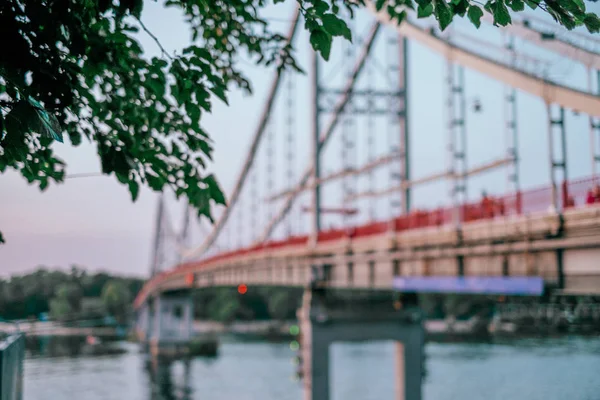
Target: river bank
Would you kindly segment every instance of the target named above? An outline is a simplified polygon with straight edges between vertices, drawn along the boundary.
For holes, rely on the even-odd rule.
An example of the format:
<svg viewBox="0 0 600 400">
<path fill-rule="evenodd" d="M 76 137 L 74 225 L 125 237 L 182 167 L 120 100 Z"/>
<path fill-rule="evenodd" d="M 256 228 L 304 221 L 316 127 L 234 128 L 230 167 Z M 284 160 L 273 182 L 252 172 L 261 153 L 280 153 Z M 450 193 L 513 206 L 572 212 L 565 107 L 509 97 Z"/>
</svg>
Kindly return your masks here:
<svg viewBox="0 0 600 400">
<path fill-rule="evenodd" d="M 522 304 L 512 305 L 508 304 L 498 308 L 494 316 L 473 316 L 468 319 L 447 318 L 426 320 L 424 324 L 427 338 L 431 340 L 444 339 L 449 336 L 457 337 L 516 336 L 570 334 L 600 334 L 600 304 L 571 306 L 563 305 L 526 305 Z M 195 336 L 219 335 L 226 334 L 238 336 L 263 338 L 269 340 L 287 340 L 291 337 L 290 328 L 297 323 L 293 320 L 282 321 L 278 320 L 238 321 L 229 323 L 201 320 L 196 320 L 193 324 L 192 329 Z M 0 322 L 0 333 L 12 333 L 20 331 L 31 337 L 64 336 L 79 336 L 122 337 L 126 334 L 125 330 L 112 327 L 67 327 L 55 322 L 46 322 L 22 321 L 17 324 Z"/>
<path fill-rule="evenodd" d="M 474 317 L 467 320 L 457 320 L 453 319 L 441 320 L 425 320 L 424 325 L 427 340 L 440 341 L 451 339 L 463 339 L 497 337 L 507 338 L 514 337 L 539 336 L 559 336 L 563 334 L 579 334 L 583 335 L 600 333 L 600 324 L 579 324 L 569 323 L 566 318 L 557 320 L 557 323 L 527 319 L 508 321 L 498 318 L 490 319 Z M 228 324 L 210 321 L 196 321 L 193 326 L 194 335 L 203 336 L 212 336 L 225 334 L 242 337 L 257 338 L 276 341 L 291 339 L 290 328 L 298 322 L 294 321 L 262 321 L 236 322 Z"/>
</svg>

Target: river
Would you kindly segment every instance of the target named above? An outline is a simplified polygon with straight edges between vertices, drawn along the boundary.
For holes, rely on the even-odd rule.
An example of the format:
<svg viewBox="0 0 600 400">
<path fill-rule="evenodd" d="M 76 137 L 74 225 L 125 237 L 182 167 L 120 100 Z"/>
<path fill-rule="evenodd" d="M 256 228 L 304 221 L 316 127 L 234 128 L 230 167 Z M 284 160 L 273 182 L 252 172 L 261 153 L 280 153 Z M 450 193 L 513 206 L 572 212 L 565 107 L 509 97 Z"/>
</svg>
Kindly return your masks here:
<svg viewBox="0 0 600 400">
<path fill-rule="evenodd" d="M 128 351 L 122 355 L 100 356 L 76 355 L 79 344 L 71 345 L 72 354 L 49 357 L 47 350 L 28 356 L 25 363 L 25 400 L 165 400 L 175 399 L 198 400 L 301 400 L 301 384 L 292 380 L 294 368 L 291 362 L 293 354 L 286 343 L 248 342 L 229 340 L 221 344 L 219 356 L 213 359 L 194 359 L 186 365 L 182 362 L 160 368 L 152 374 L 136 344 L 118 343 Z M 521 339 L 508 342 L 482 343 L 427 343 L 426 377 L 423 390 L 424 400 L 469 400 L 474 399 L 497 400 L 521 399 L 526 400 L 600 400 L 600 338 L 564 337 L 548 339 Z M 331 347 L 332 360 L 332 400 L 380 400 L 393 398 L 393 343 L 340 343 Z"/>
</svg>

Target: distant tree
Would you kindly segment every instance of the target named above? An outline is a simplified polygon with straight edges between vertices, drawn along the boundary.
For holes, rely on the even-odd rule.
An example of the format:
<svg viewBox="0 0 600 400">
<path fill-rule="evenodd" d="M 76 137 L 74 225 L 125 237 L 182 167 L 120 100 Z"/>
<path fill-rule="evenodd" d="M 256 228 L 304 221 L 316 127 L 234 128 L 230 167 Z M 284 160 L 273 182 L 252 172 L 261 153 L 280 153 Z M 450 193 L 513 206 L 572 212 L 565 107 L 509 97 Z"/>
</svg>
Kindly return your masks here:
<svg viewBox="0 0 600 400">
<path fill-rule="evenodd" d="M 89 311 L 80 309 L 82 304 L 81 300 L 76 300 L 83 297 L 100 298 L 103 288 L 108 281 L 118 281 L 128 289 L 130 299 L 138 292 L 143 283 L 143 279 L 117 277 L 106 273 L 88 274 L 82 267 L 72 268 L 69 274 L 59 270 L 50 270 L 41 268 L 29 274 L 12 276 L 9 280 L 0 280 L 0 317 L 8 319 L 20 319 L 37 316 L 41 313 L 47 312 L 54 308 L 54 312 L 59 314 L 72 313 L 79 310 L 84 313 Z M 50 303 L 54 300 L 54 307 Z M 91 298 L 87 303 L 93 302 Z"/>
<path fill-rule="evenodd" d="M 269 312 L 272 318 L 278 320 L 284 320 L 290 317 L 290 313 L 292 317 L 298 305 L 298 296 L 294 296 L 294 293 L 292 291 L 285 289 L 278 289 L 268 298 L 268 302 Z"/>
<path fill-rule="evenodd" d="M 63 283 L 58 287 L 54 297 L 50 302 L 50 313 L 53 318 L 60 319 L 66 319 L 77 315 L 81 308 L 81 300 L 83 296 L 83 291 L 80 285 L 70 282 L 68 283 Z"/>
<path fill-rule="evenodd" d="M 121 323 L 126 322 L 131 306 L 132 296 L 126 283 L 121 280 L 111 280 L 105 284 L 102 290 L 102 300 L 109 314 L 111 315 Z"/>
<path fill-rule="evenodd" d="M 185 196 L 199 214 L 211 218 L 211 201 L 225 205 L 225 199 L 213 175 L 205 173 L 205 165 L 212 155 L 212 142 L 200 123 L 202 114 L 211 111 L 213 95 L 227 103 L 226 93 L 232 85 L 250 92 L 250 82 L 238 67 L 240 55 L 248 55 L 257 65 L 298 68 L 285 38 L 273 30 L 259 14 L 270 2 L 263 0 L 162 0 L 163 6 L 180 10 L 189 29 L 190 43 L 177 54 L 167 54 L 157 37 L 148 30 L 141 19 L 145 0 L 1 0 L 0 5 L 0 37 L 11 49 L 0 54 L 0 173 L 8 169 L 18 170 L 26 180 L 44 190 L 52 181 L 61 182 L 65 179 L 65 163 L 54 155 L 52 143 L 68 137 L 72 145 L 78 146 L 84 137 L 95 144 L 104 174 L 114 174 L 118 181 L 127 186 L 134 202 L 138 196 L 140 184 L 145 184 L 157 192 L 169 186 L 178 196 Z M 584 0 L 484 0 L 372 0 L 377 9 L 387 12 L 397 23 L 401 23 L 412 8 L 422 18 L 434 15 L 442 29 L 446 29 L 456 15 L 465 16 L 477 27 L 485 11 L 492 14 L 496 25 L 504 26 L 511 22 L 509 10 L 520 12 L 527 7 L 544 10 L 568 29 L 584 24 L 590 32 L 598 32 L 600 25 L 597 15 L 586 11 Z M 341 8 L 352 12 L 370 2 L 365 0 L 298 0 L 313 48 L 329 59 L 333 37 L 340 36 L 351 41 L 351 32 L 340 16 Z M 161 56 L 150 58 L 145 55 L 135 35 L 140 29 L 155 41 L 161 51 Z"/>
<path fill-rule="evenodd" d="M 66 300 L 62 298 L 53 298 L 50 302 L 50 315 L 52 318 L 60 321 L 66 319 L 74 314 L 74 311 Z"/>
<path fill-rule="evenodd" d="M 215 321 L 229 323 L 235 320 L 240 310 L 241 304 L 238 294 L 233 289 L 225 288 L 217 291 L 215 297 L 209 302 L 209 319 Z"/>
</svg>

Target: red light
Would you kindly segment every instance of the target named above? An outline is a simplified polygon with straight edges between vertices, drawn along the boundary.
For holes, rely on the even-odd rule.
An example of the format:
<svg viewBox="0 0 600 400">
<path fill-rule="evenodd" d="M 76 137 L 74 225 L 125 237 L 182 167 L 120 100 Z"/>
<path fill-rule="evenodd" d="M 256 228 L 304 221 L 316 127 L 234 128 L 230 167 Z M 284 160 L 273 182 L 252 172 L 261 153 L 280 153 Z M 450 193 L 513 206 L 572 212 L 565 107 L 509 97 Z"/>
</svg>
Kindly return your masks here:
<svg viewBox="0 0 600 400">
<path fill-rule="evenodd" d="M 238 287 L 238 293 L 243 295 L 244 294 L 247 292 L 247 286 L 244 284 L 240 284 Z"/>
<path fill-rule="evenodd" d="M 194 282 L 194 274 L 192 273 L 187 273 L 185 277 L 185 282 L 187 286 L 193 286 Z"/>
</svg>

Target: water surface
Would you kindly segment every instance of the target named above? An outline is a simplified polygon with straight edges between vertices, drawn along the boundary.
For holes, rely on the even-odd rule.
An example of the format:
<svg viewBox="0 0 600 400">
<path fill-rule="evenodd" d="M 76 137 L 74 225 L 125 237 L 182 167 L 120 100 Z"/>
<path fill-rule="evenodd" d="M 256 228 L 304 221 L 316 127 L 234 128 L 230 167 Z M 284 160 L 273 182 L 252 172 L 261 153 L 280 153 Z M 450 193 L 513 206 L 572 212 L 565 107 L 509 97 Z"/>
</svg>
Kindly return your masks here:
<svg viewBox="0 0 600 400">
<path fill-rule="evenodd" d="M 301 383 L 291 380 L 294 370 L 291 361 L 293 354 L 287 344 L 256 342 L 226 342 L 221 345 L 219 357 L 211 360 L 203 359 L 149 367 L 135 344 L 121 343 L 129 351 L 121 355 L 103 356 L 73 355 L 78 353 L 73 344 L 71 356 L 62 353 L 57 357 L 48 357 L 48 352 L 30 356 L 25 362 L 25 400 L 107 400 L 111 399 L 148 400 L 178 399 L 195 400 L 301 400 Z M 467 400 L 474 399 L 497 400 L 517 399 L 528 400 L 600 400 L 600 338 L 573 338 L 517 340 L 509 343 L 453 344 L 427 344 L 426 377 L 423 390 L 424 400 Z M 336 344 L 331 348 L 332 364 L 332 400 L 380 400 L 393 398 L 393 343 L 382 342 L 356 344 L 346 343 Z"/>
</svg>

